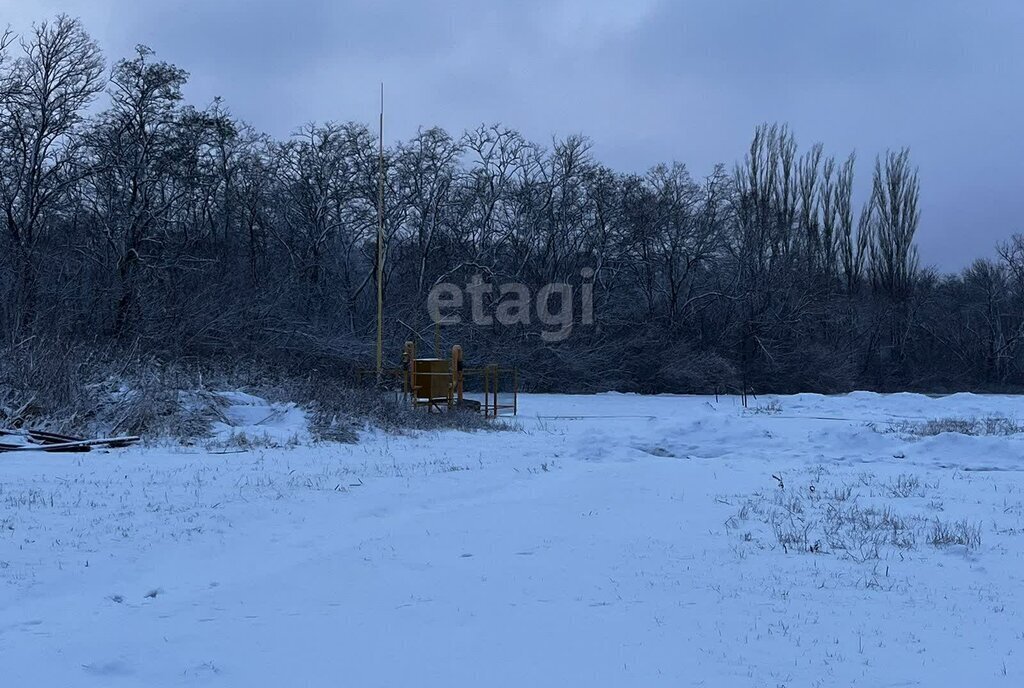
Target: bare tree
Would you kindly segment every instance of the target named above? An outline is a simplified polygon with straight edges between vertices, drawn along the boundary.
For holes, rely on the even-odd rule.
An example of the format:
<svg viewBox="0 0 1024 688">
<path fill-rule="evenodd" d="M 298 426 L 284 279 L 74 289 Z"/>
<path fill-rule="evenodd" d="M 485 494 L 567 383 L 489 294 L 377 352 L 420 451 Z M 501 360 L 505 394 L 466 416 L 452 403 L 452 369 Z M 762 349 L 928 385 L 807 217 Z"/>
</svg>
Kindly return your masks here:
<svg viewBox="0 0 1024 688">
<path fill-rule="evenodd" d="M 854 175 L 855 155 L 851 154 L 841 167 L 835 189 L 834 199 L 838 221 L 838 240 L 845 285 L 848 294 L 853 294 L 858 290 L 863 278 L 871 235 L 870 228 L 870 205 L 861 215 L 861 219 L 855 230 L 852 194 Z"/>
<path fill-rule="evenodd" d="M 16 306 L 10 317 L 13 329 L 18 330 L 35 319 L 40 242 L 60 211 L 63 197 L 83 172 L 78 158 L 83 110 L 102 89 L 103 60 L 99 48 L 78 21 L 61 14 L 53 21 L 35 25 L 29 37 L 20 41 L 22 55 L 13 61 L 0 81 L 6 84 L 5 96 L 0 103 L 0 202 L 16 268 Z"/>
<path fill-rule="evenodd" d="M 138 273 L 162 250 L 156 230 L 167 226 L 184 192 L 169 182 L 179 152 L 175 143 L 181 119 L 177 107 L 182 98 L 181 89 L 188 77 L 185 71 L 167 63 L 152 60 L 153 52 L 140 44 L 133 59 L 120 61 L 115 65 L 110 80 L 110 108 L 101 115 L 87 137 L 93 161 L 89 182 L 92 191 L 88 196 L 95 226 L 99 233 L 96 246 L 100 258 L 113 261 L 119 284 L 113 331 L 118 336 L 124 332 L 139 301 Z"/>
<path fill-rule="evenodd" d="M 423 300 L 428 283 L 432 257 L 438 238 L 453 208 L 452 197 L 454 191 L 453 187 L 458 181 L 457 168 L 459 157 L 463 152 L 462 144 L 455 140 L 444 131 L 435 127 L 418 133 L 410 142 L 399 146 L 396 163 L 398 177 L 403 180 L 402 188 L 408 212 L 405 217 L 416 258 L 414 298 L 418 304 Z M 435 272 L 440 272 L 440 266 L 433 266 Z"/>
<path fill-rule="evenodd" d="M 874 240 L 871 245 L 871 267 L 873 278 L 880 289 L 894 300 L 906 299 L 912 289 L 914 276 L 918 266 L 917 252 L 913 241 L 919 220 L 918 208 L 919 184 L 917 173 L 911 166 L 908 148 L 897 152 L 888 152 L 885 156 L 884 165 L 881 158 L 877 159 L 872 183 L 871 216 L 873 220 Z"/>
</svg>

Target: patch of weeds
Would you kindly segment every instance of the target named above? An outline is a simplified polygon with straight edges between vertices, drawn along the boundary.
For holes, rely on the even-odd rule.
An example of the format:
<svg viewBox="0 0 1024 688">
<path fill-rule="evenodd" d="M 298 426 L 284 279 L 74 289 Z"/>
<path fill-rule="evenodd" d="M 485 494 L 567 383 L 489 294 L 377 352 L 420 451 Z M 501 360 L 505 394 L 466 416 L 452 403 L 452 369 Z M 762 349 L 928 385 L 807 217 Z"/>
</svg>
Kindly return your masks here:
<svg viewBox="0 0 1024 688">
<path fill-rule="evenodd" d="M 770 528 L 770 539 L 788 553 L 836 554 L 860 562 L 883 559 L 913 549 L 928 537 L 928 519 L 923 516 L 901 514 L 887 506 L 859 504 L 858 487 L 878 484 L 873 476 L 861 475 L 859 484 L 823 484 L 814 489 L 790 486 L 756 494 L 742 503 L 739 510 L 726 521 L 727 530 L 743 532 L 745 542 L 756 538 L 756 532 L 741 525 L 749 520 L 760 521 Z M 886 485 L 886 494 L 892 498 L 919 494 L 922 488 L 919 479 L 911 475 L 902 475 Z"/>
<path fill-rule="evenodd" d="M 351 443 L 357 441 L 359 430 L 368 424 L 394 434 L 423 430 L 500 431 L 519 429 L 513 423 L 499 419 L 490 420 L 475 412 L 455 409 L 443 412 L 431 412 L 423 408 L 414 409 L 395 392 L 379 389 L 347 385 L 331 378 L 310 375 L 303 378 L 286 378 L 273 383 L 262 382 L 248 388 L 253 393 L 271 400 L 294 401 L 307 410 L 310 420 L 310 431 L 315 439 L 323 441 L 338 441 Z"/>
<path fill-rule="evenodd" d="M 950 417 L 916 421 L 904 420 L 889 423 L 881 432 L 897 434 L 918 438 L 934 436 L 945 433 L 952 433 L 970 436 L 1006 436 L 1024 433 L 1024 426 L 1012 419 L 1001 416 L 989 416 L 981 418 L 972 418 Z"/>
<path fill-rule="evenodd" d="M 748 414 L 757 415 L 777 415 L 783 413 L 783 408 L 779 401 L 775 400 L 771 400 L 766 404 L 762 404 L 750 407 L 746 410 Z"/>
<path fill-rule="evenodd" d="M 901 550 L 913 549 L 916 545 L 919 532 L 924 522 L 924 518 L 913 516 L 902 516 L 887 508 L 863 507 L 853 503 L 842 505 L 830 505 L 826 508 L 823 527 L 825 541 L 832 550 L 845 552 L 855 560 L 880 559 L 886 547 Z"/>
<path fill-rule="evenodd" d="M 776 511 L 771 515 L 771 525 L 777 541 L 787 553 L 791 550 L 805 552 L 812 551 L 810 536 L 811 531 L 816 525 L 816 521 L 809 521 L 803 518 L 798 514 L 791 511 L 787 513 Z"/>
<path fill-rule="evenodd" d="M 890 496 L 896 498 L 908 498 L 916 494 L 920 494 L 921 484 L 920 479 L 913 475 L 905 474 L 901 474 L 894 479 L 888 482 L 885 487 Z"/>
<path fill-rule="evenodd" d="M 964 519 L 953 522 L 936 519 L 932 524 L 930 535 L 930 543 L 937 547 L 956 545 L 964 546 L 969 550 L 977 549 L 981 544 L 981 525 L 977 523 L 971 523 Z"/>
<path fill-rule="evenodd" d="M 849 500 L 853 494 L 853 487 L 850 485 L 845 485 L 841 486 L 835 486 L 831 489 L 831 493 L 826 496 L 833 501 L 840 502 L 844 502 Z"/>
</svg>

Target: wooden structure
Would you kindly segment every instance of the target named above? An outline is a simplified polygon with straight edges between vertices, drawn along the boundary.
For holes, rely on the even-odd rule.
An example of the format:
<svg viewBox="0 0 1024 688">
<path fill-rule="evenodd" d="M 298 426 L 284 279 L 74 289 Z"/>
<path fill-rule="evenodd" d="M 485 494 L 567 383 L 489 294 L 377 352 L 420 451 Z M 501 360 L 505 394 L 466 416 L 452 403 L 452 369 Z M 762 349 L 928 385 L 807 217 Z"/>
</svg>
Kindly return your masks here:
<svg viewBox="0 0 1024 688">
<path fill-rule="evenodd" d="M 482 412 L 487 419 L 510 413 L 515 416 L 518 411 L 518 370 L 491 365 L 475 368 L 465 368 L 462 348 L 458 345 L 453 346 L 450 359 L 417 357 L 415 343 L 409 340 L 403 349 L 402 366 L 403 394 L 413 407 L 436 411 L 455 409 Z M 483 400 L 466 397 L 466 377 L 482 384 Z M 503 399 L 500 395 L 503 383 L 512 390 Z"/>
<path fill-rule="evenodd" d="M 441 410 L 442 405 L 450 407 L 453 402 L 453 378 L 451 361 L 438 358 L 417 358 L 414 343 L 410 341 L 405 344 L 403 355 L 403 367 L 405 371 L 403 386 L 403 391 L 410 399 L 414 407 L 425 406 L 428 410 L 432 409 Z"/>
</svg>

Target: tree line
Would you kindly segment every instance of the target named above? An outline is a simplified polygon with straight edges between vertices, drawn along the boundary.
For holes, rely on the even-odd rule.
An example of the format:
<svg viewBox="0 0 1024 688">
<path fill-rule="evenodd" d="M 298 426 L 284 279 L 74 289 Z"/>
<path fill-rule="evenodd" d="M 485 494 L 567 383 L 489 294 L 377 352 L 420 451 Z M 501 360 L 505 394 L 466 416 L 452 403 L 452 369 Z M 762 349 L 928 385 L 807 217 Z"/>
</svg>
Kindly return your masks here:
<svg viewBox="0 0 1024 688">
<path fill-rule="evenodd" d="M 906 149 L 887 152 L 868 165 L 870 195 L 863 203 L 854 198 L 855 156 L 831 157 L 820 144 L 801 151 L 788 126 L 759 126 L 742 161 L 697 177 L 680 163 L 657 165 L 644 175 L 619 173 L 595 160 L 585 137 L 571 136 L 541 146 L 504 126 L 480 126 L 458 135 L 431 127 L 378 153 L 376 131 L 359 122 L 306 123 L 285 140 L 276 140 L 233 116 L 221 100 L 200 108 L 183 102 L 188 73 L 143 47 L 108 67 L 99 47 L 79 21 L 62 15 L 22 35 L 0 34 L 0 343 L 8 352 L 28 342 L 64 343 L 175 360 L 253 360 L 269 366 L 310 362 L 345 369 L 373 364 L 378 279 L 385 295 L 385 360 L 395 366 L 406 338 L 432 351 L 435 334 L 426 301 L 434 285 L 473 278 L 535 286 L 560 282 L 591 290 L 594 322 L 556 343 L 543 336 L 544 323 L 441 326 L 441 344 L 462 343 L 470 360 L 519 366 L 524 384 L 541 390 L 736 391 L 934 390 L 1012 388 L 1024 382 L 1024 239 L 1014 236 L 999 248 L 997 260 L 978 260 L 958 275 L 942 275 L 919 264 L 914 242 L 919 223 L 917 172 Z M 378 216 L 383 217 L 383 271 L 377 270 Z M 494 293 L 483 307 L 499 309 L 503 296 Z"/>
</svg>

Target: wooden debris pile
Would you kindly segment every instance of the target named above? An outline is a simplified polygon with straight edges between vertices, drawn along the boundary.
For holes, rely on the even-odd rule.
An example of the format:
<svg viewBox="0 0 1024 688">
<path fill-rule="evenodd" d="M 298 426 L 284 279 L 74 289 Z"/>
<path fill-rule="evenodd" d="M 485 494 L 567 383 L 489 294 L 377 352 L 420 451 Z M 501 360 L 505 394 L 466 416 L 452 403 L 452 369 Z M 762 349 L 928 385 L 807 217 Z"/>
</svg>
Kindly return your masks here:
<svg viewBox="0 0 1024 688">
<path fill-rule="evenodd" d="M 36 430 L 10 429 L 0 428 L 0 453 L 12 451 L 78 452 L 88 452 L 94 447 L 118 448 L 127 446 L 141 441 L 139 436 L 126 436 L 89 439 Z"/>
</svg>

